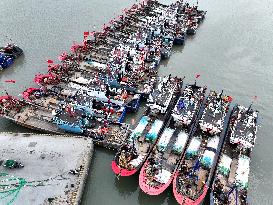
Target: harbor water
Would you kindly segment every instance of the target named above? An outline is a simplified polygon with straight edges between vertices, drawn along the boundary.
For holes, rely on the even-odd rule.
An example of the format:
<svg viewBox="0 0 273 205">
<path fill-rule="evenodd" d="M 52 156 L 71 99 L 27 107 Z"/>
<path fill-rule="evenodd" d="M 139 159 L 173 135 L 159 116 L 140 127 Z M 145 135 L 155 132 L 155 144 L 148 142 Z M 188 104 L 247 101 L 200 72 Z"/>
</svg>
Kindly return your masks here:
<svg viewBox="0 0 273 205">
<path fill-rule="evenodd" d="M 247 106 L 254 100 L 253 96 L 258 96 L 252 106 L 260 111 L 259 126 L 256 144 L 252 156 L 249 184 L 249 202 L 253 205 L 273 205 L 272 185 L 273 181 L 273 133 L 273 59 L 272 55 L 273 51 L 273 13 L 272 0 L 231 0 L 227 1 L 207 0 L 199 2 L 199 8 L 208 11 L 206 18 L 199 28 L 195 36 L 186 39 L 185 46 L 174 48 L 170 59 L 161 63 L 159 70 L 161 75 L 167 75 L 171 73 L 175 76 L 186 77 L 185 82 L 192 83 L 196 74 L 202 75 L 197 83 L 201 85 L 207 85 L 208 89 L 221 90 L 232 96 L 235 102 Z M 121 13 L 122 9 L 136 2 L 132 0 L 105 0 L 101 1 L 89 0 L 51 0 L 47 1 L 35 0 L 0 0 L 0 45 L 5 45 L 10 38 L 24 50 L 24 56 L 19 58 L 12 67 L 0 73 L 0 94 L 20 95 L 24 89 L 35 85 L 33 79 L 35 74 L 47 72 L 47 59 L 57 60 L 57 56 L 64 51 L 68 51 L 74 41 L 79 42 L 83 40 L 83 32 L 102 29 L 102 24 Z M 102 205 L 111 204 L 116 205 L 176 204 L 171 188 L 158 197 L 147 196 L 138 188 L 138 176 L 117 180 L 111 169 L 111 162 L 115 152 L 97 147 L 94 156 L 82 201 L 82 205 Z M 0 119 L 0 132 L 34 132 L 4 119 Z M 7 83 L 3 81 L 13 79 L 16 83 Z M 170 3 L 170 0 L 162 0 L 163 3 Z"/>
</svg>

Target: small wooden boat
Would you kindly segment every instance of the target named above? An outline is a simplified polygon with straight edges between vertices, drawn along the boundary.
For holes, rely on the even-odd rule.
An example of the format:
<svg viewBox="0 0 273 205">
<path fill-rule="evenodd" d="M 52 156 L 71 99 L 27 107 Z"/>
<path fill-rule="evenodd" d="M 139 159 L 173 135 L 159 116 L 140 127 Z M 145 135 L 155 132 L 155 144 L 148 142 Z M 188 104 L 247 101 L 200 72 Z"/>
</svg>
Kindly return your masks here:
<svg viewBox="0 0 273 205">
<path fill-rule="evenodd" d="M 228 133 L 225 141 L 220 159 L 216 172 L 210 195 L 210 204 L 213 205 L 220 205 L 218 204 L 227 205 L 231 204 L 238 205 L 247 205 L 248 203 L 247 197 L 248 183 L 248 178 L 250 166 L 251 153 L 255 143 L 257 130 L 258 111 L 251 109 L 251 105 L 249 108 L 239 105 L 234 107 L 228 129 Z"/>
<path fill-rule="evenodd" d="M 183 45 L 185 41 L 185 33 L 181 31 L 182 32 L 177 32 L 175 35 L 173 44 L 174 42 L 174 45 Z"/>
<path fill-rule="evenodd" d="M 192 25 L 188 25 L 188 27 L 186 31 L 186 34 L 189 35 L 194 35 L 195 34 L 198 27 L 198 25 L 196 24 L 190 24 Z"/>
<path fill-rule="evenodd" d="M 11 43 L 10 43 L 6 45 L 8 46 L 2 47 L 0 49 L 0 70 L 5 69 L 11 66 L 14 62 L 14 60 L 23 54 L 23 50 L 16 45 Z"/>
<path fill-rule="evenodd" d="M 220 126 L 218 132 L 211 133 L 210 130 L 200 128 L 200 125 L 206 124 L 212 124 L 216 120 L 222 124 L 222 121 L 227 120 L 225 116 L 228 111 L 231 100 L 226 96 L 222 96 L 222 93 L 218 94 L 212 90 L 207 99 L 201 120 L 193 133 L 193 136 L 185 152 L 178 170 L 175 174 L 173 182 L 173 192 L 176 199 L 179 204 L 192 205 L 198 205 L 202 203 L 210 185 L 215 168 L 223 143 L 226 133 L 226 129 L 222 126 Z M 208 106 L 212 107 L 208 110 Z M 213 109 L 217 107 L 217 109 Z"/>
<path fill-rule="evenodd" d="M 7 44 L 5 47 L 0 48 L 0 53 L 4 53 L 4 54 L 8 55 L 14 59 L 18 58 L 19 56 L 23 55 L 23 50 L 18 46 L 12 43 Z"/>
<path fill-rule="evenodd" d="M 150 155 L 146 161 L 140 172 L 139 179 L 139 185 L 142 190 L 146 193 L 150 195 L 158 195 L 162 193 L 171 183 L 178 167 L 180 161 L 183 155 L 186 145 L 188 141 L 191 137 L 191 133 L 195 125 L 198 121 L 198 114 L 201 109 L 203 103 L 206 90 L 206 87 L 201 87 L 194 85 L 187 85 L 183 91 L 173 111 L 171 124 L 170 127 L 172 128 L 166 128 L 163 133 Z"/>
</svg>

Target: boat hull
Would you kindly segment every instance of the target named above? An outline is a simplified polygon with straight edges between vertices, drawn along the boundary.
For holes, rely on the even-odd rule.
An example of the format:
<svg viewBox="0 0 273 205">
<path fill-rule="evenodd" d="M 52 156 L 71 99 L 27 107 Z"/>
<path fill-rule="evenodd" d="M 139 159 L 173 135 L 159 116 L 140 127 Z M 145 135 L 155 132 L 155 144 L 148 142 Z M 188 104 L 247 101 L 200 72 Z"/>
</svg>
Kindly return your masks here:
<svg viewBox="0 0 273 205">
<path fill-rule="evenodd" d="M 188 36 L 189 35 L 195 35 L 196 31 L 196 29 L 192 28 L 188 28 L 186 32 Z"/>
<path fill-rule="evenodd" d="M 176 180 L 177 182 L 178 171 L 175 175 L 173 182 L 173 193 L 177 202 L 180 204 L 185 205 L 199 205 L 203 203 L 201 202 L 203 202 L 208 190 L 208 186 L 206 185 L 204 185 L 203 192 L 198 199 L 194 200 L 192 200 L 187 197 L 186 197 L 179 193 L 177 191 Z"/>
<path fill-rule="evenodd" d="M 175 38 L 174 41 L 174 45 L 183 45 L 185 41 L 185 39 L 183 38 Z"/>
<path fill-rule="evenodd" d="M 145 181 L 145 166 L 143 166 L 140 172 L 139 177 L 139 186 L 143 192 L 144 192 L 149 195 L 158 195 L 162 193 L 168 188 L 171 183 L 173 179 L 173 174 L 167 183 L 162 185 L 162 186 L 153 187 L 146 184 Z"/>
<path fill-rule="evenodd" d="M 117 175 L 124 176 L 129 176 L 133 175 L 138 171 L 137 169 L 129 170 L 123 169 L 119 167 L 115 161 L 112 161 L 112 168 L 113 172 Z"/>
</svg>

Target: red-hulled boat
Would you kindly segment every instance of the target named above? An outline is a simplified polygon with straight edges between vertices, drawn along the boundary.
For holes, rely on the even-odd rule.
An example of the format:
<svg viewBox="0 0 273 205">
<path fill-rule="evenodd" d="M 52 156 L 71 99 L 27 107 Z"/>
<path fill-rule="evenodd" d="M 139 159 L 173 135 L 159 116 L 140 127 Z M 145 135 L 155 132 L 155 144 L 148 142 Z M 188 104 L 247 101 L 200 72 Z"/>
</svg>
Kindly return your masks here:
<svg viewBox="0 0 273 205">
<path fill-rule="evenodd" d="M 140 172 L 139 179 L 139 185 L 142 190 L 146 193 L 150 195 L 158 195 L 164 191 L 170 184 L 172 180 L 172 174 L 176 167 L 180 157 L 180 153 L 172 153 L 172 147 L 167 148 L 169 143 L 171 143 L 172 139 L 177 138 L 177 134 L 174 129 L 166 128 L 163 133 L 157 144 L 154 148 L 152 152 L 149 157 L 144 164 Z M 188 136 L 183 134 L 183 147 L 186 143 Z"/>
<path fill-rule="evenodd" d="M 172 129 L 170 128 L 166 128 L 163 133 L 150 155 L 146 161 L 140 172 L 139 179 L 139 185 L 142 190 L 146 193 L 150 195 L 158 195 L 168 188 L 171 183 L 180 161 L 182 157 L 187 143 L 190 138 L 192 129 L 194 128 L 198 118 L 198 115 L 203 103 L 206 90 L 206 87 L 200 87 L 195 85 L 187 85 L 183 91 L 181 96 L 178 101 L 173 112 L 172 116 L 173 116 L 171 124 Z"/>
<path fill-rule="evenodd" d="M 133 131 L 123 146 L 121 146 L 112 162 L 112 169 L 114 173 L 120 176 L 129 176 L 135 174 L 142 166 L 152 150 L 158 139 L 165 127 L 169 124 L 170 118 L 171 110 L 176 100 L 177 92 L 179 92 L 182 82 L 176 78 L 169 77 L 164 77 L 161 83 L 159 83 L 158 88 L 152 93 L 150 97 L 151 103 L 143 117 L 140 120 L 137 126 Z"/>
<path fill-rule="evenodd" d="M 208 186 L 206 184 L 203 188 L 203 194 L 196 200 L 195 201 L 185 197 L 177 192 L 177 187 L 175 183 L 173 183 L 173 192 L 176 200 L 179 204 L 184 205 L 198 205 L 202 203 L 205 197 L 208 190 Z M 176 180 L 178 175 L 178 171 L 175 175 L 174 180 Z"/>
<path fill-rule="evenodd" d="M 51 74 L 39 74 L 35 76 L 34 81 L 36 83 L 41 86 L 52 85 L 56 85 L 60 83 L 60 78 L 56 75 L 54 75 L 50 73 Z"/>
<path fill-rule="evenodd" d="M 238 205 L 249 205 L 247 194 L 249 184 L 248 177 L 250 169 L 251 154 L 255 144 L 257 134 L 257 130 L 258 116 L 259 112 L 257 110 L 253 110 L 250 105 L 248 108 L 241 105 L 236 105 L 233 110 L 228 128 L 227 136 L 223 148 L 222 153 L 220 157 L 218 166 L 214 177 L 214 181 L 212 187 L 210 195 L 210 205 L 231 205 L 229 204 Z"/>
<path fill-rule="evenodd" d="M 221 150 L 226 134 L 226 130 L 224 125 L 231 100 L 230 96 L 224 96 L 213 91 L 209 95 L 206 102 L 204 110 L 202 114 L 202 118 L 199 122 L 199 124 L 193 132 L 193 136 L 185 152 L 178 170 L 175 175 L 173 182 L 173 192 L 176 199 L 179 204 L 190 205 L 198 205 L 202 203 L 205 197 L 211 182 L 212 178 Z"/>
<path fill-rule="evenodd" d="M 67 52 L 64 52 L 58 56 L 58 59 L 61 61 L 65 61 L 66 60 L 68 56 Z"/>
<path fill-rule="evenodd" d="M 16 112 L 19 112 L 23 105 L 23 102 L 19 100 L 18 99 L 8 95 L 4 96 L 0 96 L 0 115 L 5 115 L 7 114 L 12 110 Z"/>
<path fill-rule="evenodd" d="M 36 99 L 44 95 L 44 91 L 40 88 L 30 88 L 26 89 L 23 93 L 23 98 L 28 101 L 31 101 Z"/>
<path fill-rule="evenodd" d="M 158 118 L 150 117 L 149 114 L 142 117 L 138 125 L 132 133 L 129 138 L 127 143 L 121 147 L 116 155 L 114 160 L 112 162 L 112 169 L 115 174 L 122 176 L 130 176 L 136 173 L 141 167 L 145 161 L 148 156 L 158 137 L 163 128 L 164 122 L 164 116 Z"/>
<path fill-rule="evenodd" d="M 64 63 L 62 65 L 58 64 L 53 65 L 53 64 L 48 66 L 48 72 L 49 74 L 62 75 L 67 73 L 68 71 L 69 65 Z"/>
</svg>

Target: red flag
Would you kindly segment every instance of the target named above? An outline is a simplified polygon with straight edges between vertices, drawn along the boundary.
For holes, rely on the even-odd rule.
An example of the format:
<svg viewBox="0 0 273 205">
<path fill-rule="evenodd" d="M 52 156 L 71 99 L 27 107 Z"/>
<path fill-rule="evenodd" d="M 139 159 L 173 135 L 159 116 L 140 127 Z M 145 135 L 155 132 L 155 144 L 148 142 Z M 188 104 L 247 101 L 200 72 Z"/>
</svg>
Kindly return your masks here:
<svg viewBox="0 0 273 205">
<path fill-rule="evenodd" d="M 228 102 L 232 102 L 233 98 L 230 96 L 228 96 L 228 100 L 227 98 Z"/>
<path fill-rule="evenodd" d="M 47 60 L 47 63 L 50 64 L 54 63 L 53 60 L 49 60 L 51 59 Z"/>
<path fill-rule="evenodd" d="M 122 10 L 124 11 L 122 12 L 127 13 L 128 11 L 128 9 L 126 8 Z"/>
<path fill-rule="evenodd" d="M 65 60 L 68 55 L 66 52 L 64 52 L 57 58 L 61 61 Z"/>
<path fill-rule="evenodd" d="M 73 44 L 70 49 L 74 54 L 79 48 L 81 46 L 79 45 L 74 42 L 73 43 Z"/>
<path fill-rule="evenodd" d="M 89 34 L 89 32 L 84 32 L 84 36 L 88 36 Z"/>
<path fill-rule="evenodd" d="M 16 81 L 14 80 L 5 80 L 6 83 L 16 83 Z"/>
<path fill-rule="evenodd" d="M 196 74 L 195 78 L 198 79 L 201 75 L 200 74 Z"/>
</svg>

